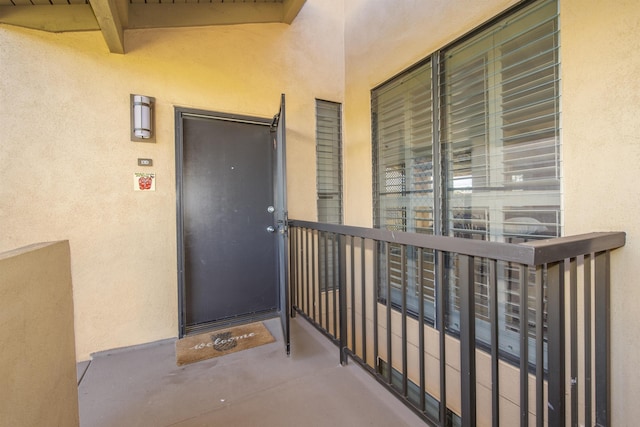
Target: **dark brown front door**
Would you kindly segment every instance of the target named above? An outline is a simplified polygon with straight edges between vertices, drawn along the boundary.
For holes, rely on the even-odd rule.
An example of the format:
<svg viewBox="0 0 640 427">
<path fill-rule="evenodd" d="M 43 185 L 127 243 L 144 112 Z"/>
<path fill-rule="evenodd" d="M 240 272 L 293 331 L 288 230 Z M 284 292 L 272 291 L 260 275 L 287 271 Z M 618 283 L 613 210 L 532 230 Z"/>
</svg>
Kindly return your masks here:
<svg viewBox="0 0 640 427">
<path fill-rule="evenodd" d="M 278 234 L 274 211 L 274 192 L 275 150 L 270 123 L 266 121 L 243 119 L 236 117 L 219 117 L 185 113 L 181 115 L 181 145 L 178 149 L 179 189 L 179 242 L 182 246 L 181 265 L 183 318 L 180 335 L 197 328 L 229 319 L 257 317 L 279 309 L 278 253 L 277 246 Z"/>
</svg>

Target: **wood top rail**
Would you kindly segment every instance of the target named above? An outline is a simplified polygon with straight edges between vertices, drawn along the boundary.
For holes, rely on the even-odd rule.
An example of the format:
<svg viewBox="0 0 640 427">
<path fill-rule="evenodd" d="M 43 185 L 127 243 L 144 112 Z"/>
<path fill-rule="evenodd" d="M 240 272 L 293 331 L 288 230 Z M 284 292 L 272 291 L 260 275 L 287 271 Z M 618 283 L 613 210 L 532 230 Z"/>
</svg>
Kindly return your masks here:
<svg viewBox="0 0 640 427">
<path fill-rule="evenodd" d="M 564 237 L 539 240 L 523 243 L 516 243 L 491 242 L 444 236 L 440 236 L 343 225 L 329 224 L 297 220 L 289 220 L 289 226 L 304 228 L 373 240 L 399 244 L 493 259 L 500 261 L 514 262 L 532 266 L 559 261 L 576 256 L 616 249 L 625 245 L 626 233 L 622 232 L 596 232 Z"/>
</svg>

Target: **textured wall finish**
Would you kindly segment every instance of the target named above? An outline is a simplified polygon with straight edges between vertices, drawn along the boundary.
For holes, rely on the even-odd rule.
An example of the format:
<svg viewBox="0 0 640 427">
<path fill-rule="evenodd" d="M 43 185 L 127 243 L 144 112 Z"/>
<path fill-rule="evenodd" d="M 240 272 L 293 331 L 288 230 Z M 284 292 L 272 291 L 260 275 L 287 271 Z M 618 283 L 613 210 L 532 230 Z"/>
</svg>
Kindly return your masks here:
<svg viewBox="0 0 640 427">
<path fill-rule="evenodd" d="M 13 77 L 0 80 L 0 222 L 2 226 L 0 250 L 8 250 L 37 241 L 69 239 L 71 247 L 78 360 L 86 360 L 92 352 L 143 343 L 178 335 L 174 106 L 272 118 L 278 111 L 281 92 L 287 95 L 287 134 L 290 215 L 315 220 L 315 97 L 342 102 L 344 68 L 342 2 L 338 0 L 308 1 L 292 25 L 270 24 L 131 31 L 125 32 L 126 55 L 110 54 L 99 32 L 53 34 L 0 25 L 0 74 Z M 130 142 L 129 98 L 131 93 L 156 97 L 156 144 Z M 132 177 L 135 172 L 155 172 L 157 189 L 153 192 L 133 192 Z M 153 158 L 153 167 L 138 168 L 137 158 Z"/>
<path fill-rule="evenodd" d="M 37 426 L 79 426 L 74 331 L 73 299 L 68 242 L 37 244 L 0 254 L 0 340 L 2 347 L 0 354 L 0 376 L 2 383 L 0 390 L 0 426 L 39 427 Z"/>
</svg>

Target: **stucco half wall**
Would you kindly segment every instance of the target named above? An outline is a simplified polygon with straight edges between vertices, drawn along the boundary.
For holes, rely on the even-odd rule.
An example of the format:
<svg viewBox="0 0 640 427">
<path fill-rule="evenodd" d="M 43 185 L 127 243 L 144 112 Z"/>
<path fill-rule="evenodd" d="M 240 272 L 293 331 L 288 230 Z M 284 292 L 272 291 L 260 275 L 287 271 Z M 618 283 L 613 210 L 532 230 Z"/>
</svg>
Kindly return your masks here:
<svg viewBox="0 0 640 427">
<path fill-rule="evenodd" d="M 78 402 L 75 355 L 73 302 L 69 242 L 60 242 L 35 244 L 12 251 L 0 253 L 0 340 L 2 347 L 0 354 L 0 376 L 2 383 L 0 390 L 0 425 L 32 427 L 47 425 L 68 426 L 79 426 Z"/>
</svg>

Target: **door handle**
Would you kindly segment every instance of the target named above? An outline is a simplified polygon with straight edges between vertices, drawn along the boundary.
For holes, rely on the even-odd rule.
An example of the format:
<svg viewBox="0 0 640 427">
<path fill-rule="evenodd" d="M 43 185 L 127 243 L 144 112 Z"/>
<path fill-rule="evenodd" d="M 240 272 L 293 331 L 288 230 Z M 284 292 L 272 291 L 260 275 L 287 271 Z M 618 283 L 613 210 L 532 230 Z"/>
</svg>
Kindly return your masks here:
<svg viewBox="0 0 640 427">
<path fill-rule="evenodd" d="M 273 226 L 268 226 L 266 229 L 266 231 L 270 233 L 274 233 L 275 231 L 275 227 Z"/>
</svg>

